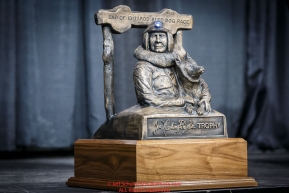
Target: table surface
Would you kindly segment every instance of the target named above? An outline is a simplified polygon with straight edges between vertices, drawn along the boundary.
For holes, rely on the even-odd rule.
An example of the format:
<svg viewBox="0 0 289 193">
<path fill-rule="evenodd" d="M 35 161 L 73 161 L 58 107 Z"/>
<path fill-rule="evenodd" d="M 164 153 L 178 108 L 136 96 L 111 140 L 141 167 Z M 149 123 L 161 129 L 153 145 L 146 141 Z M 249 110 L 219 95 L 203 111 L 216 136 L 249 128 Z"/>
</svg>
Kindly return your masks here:
<svg viewBox="0 0 289 193">
<path fill-rule="evenodd" d="M 73 156 L 68 156 L 56 157 L 51 157 L 30 158 L 12 159 L 0 159 L 0 192 L 11 193 L 17 192 L 36 193 L 36 192 L 47 193 L 65 192 L 74 193 L 87 193 L 98 192 L 96 193 L 113 192 L 113 191 L 96 190 L 79 188 L 67 187 L 65 184 L 68 178 L 74 176 L 73 169 Z M 178 191 L 181 192 L 225 192 L 223 193 L 254 192 L 276 192 L 280 193 L 285 192 L 289 193 L 289 152 L 283 152 L 281 153 L 261 153 L 249 154 L 249 176 L 253 177 L 259 183 L 259 187 L 247 188 L 219 189 L 211 190 L 187 191 Z"/>
</svg>

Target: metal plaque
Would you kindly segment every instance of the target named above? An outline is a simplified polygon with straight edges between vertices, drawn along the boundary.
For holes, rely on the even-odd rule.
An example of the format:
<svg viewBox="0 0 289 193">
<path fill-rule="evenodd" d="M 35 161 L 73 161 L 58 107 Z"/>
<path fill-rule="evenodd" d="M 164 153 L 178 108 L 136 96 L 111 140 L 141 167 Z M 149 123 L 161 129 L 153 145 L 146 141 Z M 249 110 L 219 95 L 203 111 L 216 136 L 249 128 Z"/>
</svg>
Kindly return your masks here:
<svg viewBox="0 0 289 193">
<path fill-rule="evenodd" d="M 224 137 L 225 134 L 224 129 L 224 121 L 222 116 L 208 116 L 204 117 L 179 117 L 171 118 L 173 117 L 165 118 L 167 117 L 159 118 L 147 118 L 147 139 L 170 138 L 188 138 L 193 137 L 191 138 L 216 137 Z"/>
</svg>

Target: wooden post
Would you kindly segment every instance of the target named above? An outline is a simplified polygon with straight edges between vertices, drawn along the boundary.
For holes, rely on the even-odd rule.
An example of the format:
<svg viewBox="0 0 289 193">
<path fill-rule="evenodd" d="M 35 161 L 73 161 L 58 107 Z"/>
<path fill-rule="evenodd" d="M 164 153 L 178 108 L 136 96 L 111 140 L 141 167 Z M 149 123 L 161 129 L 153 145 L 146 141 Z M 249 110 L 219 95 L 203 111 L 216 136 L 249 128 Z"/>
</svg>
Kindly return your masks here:
<svg viewBox="0 0 289 193">
<path fill-rule="evenodd" d="M 109 121 L 111 117 L 115 114 L 114 97 L 114 62 L 113 58 L 114 52 L 114 45 L 110 26 L 106 25 L 104 25 L 103 27 L 102 25 L 103 39 L 103 53 L 102 57 L 104 64 L 104 99 L 106 114 L 106 120 Z"/>
<path fill-rule="evenodd" d="M 186 52 L 184 48 L 183 49 L 182 41 L 183 43 L 182 38 L 182 30 L 178 30 L 176 34 L 175 33 L 174 42 L 174 47 L 175 51 L 177 51 L 178 56 L 182 59 L 184 59 L 186 55 Z"/>
</svg>

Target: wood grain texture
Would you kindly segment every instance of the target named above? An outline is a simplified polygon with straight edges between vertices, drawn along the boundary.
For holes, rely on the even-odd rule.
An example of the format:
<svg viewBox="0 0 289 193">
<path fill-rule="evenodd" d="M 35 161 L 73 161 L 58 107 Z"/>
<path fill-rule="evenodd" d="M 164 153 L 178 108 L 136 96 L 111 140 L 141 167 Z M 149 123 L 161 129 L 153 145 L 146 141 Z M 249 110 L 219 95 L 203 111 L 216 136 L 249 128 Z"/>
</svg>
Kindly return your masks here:
<svg viewBox="0 0 289 193">
<path fill-rule="evenodd" d="M 135 141 L 117 140 L 80 140 L 76 141 L 74 146 L 75 170 L 75 177 L 95 178 L 102 179 L 112 180 L 135 181 L 136 179 L 136 160 L 135 156 L 136 152 L 136 146 Z"/>
<path fill-rule="evenodd" d="M 126 192 L 156 192 L 155 190 L 159 190 L 158 192 L 164 192 L 182 190 L 186 190 L 209 189 L 217 188 L 240 187 L 250 187 L 258 185 L 256 181 L 252 178 L 248 177 L 233 179 L 206 180 L 186 181 L 171 181 L 170 183 L 175 185 L 155 185 L 158 184 L 166 184 L 169 182 L 149 182 L 137 185 L 121 186 L 121 182 L 119 186 L 113 185 L 112 186 L 113 182 L 104 180 L 80 178 L 70 177 L 66 184 L 69 186 L 88 188 L 100 189 L 111 190 Z M 124 182 L 126 183 L 133 184 L 133 182 Z M 145 185 L 150 184 L 152 185 Z M 119 182 L 114 182 L 117 183 Z"/>
<path fill-rule="evenodd" d="M 247 144 L 245 140 L 241 139 L 230 138 L 228 139 L 199 139 L 177 140 L 168 140 L 164 141 L 160 140 L 145 141 L 145 140 L 137 142 L 137 181 L 155 181 L 178 180 L 198 180 L 202 179 L 205 180 L 212 179 L 246 177 L 247 175 Z"/>
<path fill-rule="evenodd" d="M 118 182 L 130 182 L 134 183 L 153 182 L 168 182 L 168 181 L 180 183 L 180 186 L 160 186 L 134 185 L 134 188 L 170 188 L 170 190 L 179 190 L 200 189 L 217 188 L 236 187 L 257 186 L 256 180 L 247 176 L 248 167 L 247 162 L 247 144 L 245 140 L 236 138 L 224 138 L 222 139 L 193 139 L 171 140 L 98 140 L 94 139 L 86 140 L 78 140 L 75 144 L 75 177 L 70 178 L 67 183 L 68 186 L 116 190 L 123 186 L 113 186 L 109 183 Z M 133 188 L 128 186 L 123 188 Z"/>
</svg>

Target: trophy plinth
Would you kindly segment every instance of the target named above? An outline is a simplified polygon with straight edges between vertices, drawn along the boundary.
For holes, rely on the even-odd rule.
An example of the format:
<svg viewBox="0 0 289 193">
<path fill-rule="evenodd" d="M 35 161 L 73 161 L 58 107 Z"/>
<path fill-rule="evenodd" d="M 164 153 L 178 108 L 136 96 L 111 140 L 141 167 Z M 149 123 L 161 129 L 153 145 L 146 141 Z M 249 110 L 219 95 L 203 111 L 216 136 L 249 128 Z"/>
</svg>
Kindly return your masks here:
<svg viewBox="0 0 289 193">
<path fill-rule="evenodd" d="M 83 139 L 76 141 L 74 146 L 75 164 L 75 177 L 71 177 L 67 182 L 68 186 L 111 190 L 133 192 L 141 191 L 144 192 L 149 192 L 153 190 L 165 191 L 222 188 L 256 186 L 257 184 L 253 178 L 248 177 L 247 150 L 247 144 L 245 140 L 238 138 L 222 138 L 218 139 L 180 139 L 158 140 L 137 140 Z"/>
</svg>

